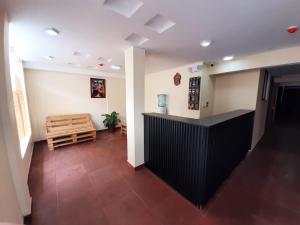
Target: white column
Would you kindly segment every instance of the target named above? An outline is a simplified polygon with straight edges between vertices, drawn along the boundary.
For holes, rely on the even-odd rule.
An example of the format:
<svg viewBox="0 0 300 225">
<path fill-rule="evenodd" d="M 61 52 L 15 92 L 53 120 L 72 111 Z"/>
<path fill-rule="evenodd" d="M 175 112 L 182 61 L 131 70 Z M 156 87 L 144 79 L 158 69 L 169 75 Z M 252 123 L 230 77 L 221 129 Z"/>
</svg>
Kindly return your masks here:
<svg viewBox="0 0 300 225">
<path fill-rule="evenodd" d="M 130 164 L 134 167 L 144 164 L 144 126 L 143 117 L 142 113 L 144 112 L 144 87 L 145 65 L 145 50 L 138 48 L 131 47 L 125 51 L 125 68 L 126 90 L 126 111 L 127 133 L 127 159 Z"/>
</svg>

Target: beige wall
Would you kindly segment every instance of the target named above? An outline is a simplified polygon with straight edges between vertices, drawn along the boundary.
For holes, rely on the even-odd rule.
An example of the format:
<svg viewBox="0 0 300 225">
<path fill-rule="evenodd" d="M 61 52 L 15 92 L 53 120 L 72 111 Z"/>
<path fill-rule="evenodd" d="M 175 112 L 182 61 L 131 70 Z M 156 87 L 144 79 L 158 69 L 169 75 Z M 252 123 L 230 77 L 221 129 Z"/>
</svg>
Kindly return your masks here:
<svg viewBox="0 0 300 225">
<path fill-rule="evenodd" d="M 157 106 L 158 102 L 157 95 L 160 94 L 168 94 L 168 114 L 173 115 L 194 118 L 200 118 L 200 110 L 188 110 L 188 96 L 189 82 L 189 78 L 199 76 L 203 76 L 203 72 L 191 73 L 187 69 L 193 65 L 202 65 L 202 62 L 193 64 L 171 69 L 145 75 L 145 112 L 157 112 Z M 173 77 L 177 72 L 181 74 L 181 83 L 178 87 L 174 85 Z M 204 85 L 208 80 L 203 81 L 202 77 L 201 84 L 201 92 L 206 86 Z"/>
<path fill-rule="evenodd" d="M 260 75 L 260 70 L 250 70 L 246 71 L 224 74 L 225 75 L 218 75 L 214 76 L 215 82 L 213 109 L 213 114 L 223 113 L 238 109 L 250 109 L 255 110 L 256 106 L 259 79 Z"/>
<path fill-rule="evenodd" d="M 263 87 L 263 76 L 257 68 L 253 70 L 230 73 L 222 75 L 217 75 L 213 76 L 215 80 L 215 85 L 214 102 L 213 113 L 217 114 L 239 109 L 250 109 L 255 110 L 255 115 L 253 127 L 252 145 L 252 149 L 255 147 L 264 134 L 265 128 L 265 122 L 267 111 L 268 101 L 262 101 L 261 99 Z"/>
<path fill-rule="evenodd" d="M 200 118 L 202 118 L 210 116 L 213 114 L 214 93 L 215 87 L 215 81 L 214 77 L 209 75 L 207 72 L 207 67 L 208 66 L 204 65 L 203 73 L 201 77 L 201 82 L 200 97 L 200 101 L 203 102 L 208 102 L 208 107 L 201 107 L 200 110 Z"/>
<path fill-rule="evenodd" d="M 253 131 L 252 144 L 252 148 L 254 148 L 256 144 L 257 144 L 264 134 L 265 132 L 265 126 L 267 114 L 268 105 L 268 101 L 262 101 L 263 84 L 264 80 L 264 73 L 261 73 L 260 75 L 258 91 L 256 106 L 255 118 L 254 123 Z"/>
<path fill-rule="evenodd" d="M 27 169 L 30 161 L 31 149 L 27 151 L 24 160 L 21 156 L 20 146 L 16 124 L 16 119 L 14 113 L 14 109 L 12 97 L 12 89 L 10 81 L 8 54 L 8 24 L 4 10 L 0 10 L 0 91 L 0 109 L 1 107 L 0 116 L 0 222 L 9 222 L 22 223 L 23 216 L 31 213 L 31 199 L 29 193 L 27 182 Z"/>
<path fill-rule="evenodd" d="M 106 98 L 90 98 L 90 78 L 92 76 L 54 72 L 38 70 L 25 70 L 25 78 L 29 105 L 29 109 L 34 141 L 42 140 L 45 139 L 45 120 L 47 116 L 52 115 L 86 113 L 90 113 L 97 130 L 104 129 L 101 114 L 108 113 L 115 111 L 119 112 L 121 118 L 125 118 L 125 83 L 124 79 L 112 78 L 105 77 L 106 83 Z"/>
<path fill-rule="evenodd" d="M 294 46 L 294 47 L 272 50 L 252 55 L 249 55 L 235 59 L 231 61 L 226 61 L 220 62 L 215 64 L 215 66 L 209 69 L 209 74 L 219 74 L 231 72 L 235 72 L 243 70 L 256 69 L 265 68 L 274 66 L 285 65 L 300 63 L 300 46 Z"/>
</svg>

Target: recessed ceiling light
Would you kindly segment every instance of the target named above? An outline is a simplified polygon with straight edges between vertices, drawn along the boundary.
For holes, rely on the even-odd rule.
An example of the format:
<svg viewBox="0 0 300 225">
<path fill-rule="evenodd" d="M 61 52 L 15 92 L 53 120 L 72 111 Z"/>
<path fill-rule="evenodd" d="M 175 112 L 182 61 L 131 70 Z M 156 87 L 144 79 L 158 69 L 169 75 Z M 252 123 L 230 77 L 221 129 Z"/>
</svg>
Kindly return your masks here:
<svg viewBox="0 0 300 225">
<path fill-rule="evenodd" d="M 48 60 L 53 60 L 55 58 L 52 56 L 45 56 L 44 58 Z"/>
<path fill-rule="evenodd" d="M 111 68 L 115 70 L 120 70 L 121 68 L 121 66 L 116 65 L 112 65 Z"/>
<path fill-rule="evenodd" d="M 207 47 L 211 45 L 212 41 L 210 40 L 202 40 L 204 41 L 200 41 L 202 42 L 200 43 L 202 47 Z"/>
<path fill-rule="evenodd" d="M 233 59 L 235 57 L 233 56 L 226 56 L 222 59 L 225 61 L 229 61 Z"/>
<path fill-rule="evenodd" d="M 164 32 L 174 26 L 176 23 L 163 16 L 159 14 L 157 14 L 147 22 L 146 21 L 145 26 L 160 34 Z"/>
<path fill-rule="evenodd" d="M 103 6 L 119 14 L 128 18 L 129 18 L 132 16 L 137 12 L 139 8 L 143 6 L 144 3 L 138 0 L 105 0 L 103 4 Z"/>
<path fill-rule="evenodd" d="M 107 62 L 111 63 L 109 62 L 112 62 L 112 58 L 108 58 L 107 61 Z"/>
<path fill-rule="evenodd" d="M 139 46 L 148 41 L 149 39 L 138 34 L 134 33 L 131 34 L 127 37 L 124 39 L 127 41 L 130 43 L 131 43 L 132 46 Z"/>
<path fill-rule="evenodd" d="M 54 36 L 56 36 L 60 33 L 57 29 L 53 28 L 48 28 L 46 30 L 45 28 L 45 32 L 49 35 Z"/>
</svg>

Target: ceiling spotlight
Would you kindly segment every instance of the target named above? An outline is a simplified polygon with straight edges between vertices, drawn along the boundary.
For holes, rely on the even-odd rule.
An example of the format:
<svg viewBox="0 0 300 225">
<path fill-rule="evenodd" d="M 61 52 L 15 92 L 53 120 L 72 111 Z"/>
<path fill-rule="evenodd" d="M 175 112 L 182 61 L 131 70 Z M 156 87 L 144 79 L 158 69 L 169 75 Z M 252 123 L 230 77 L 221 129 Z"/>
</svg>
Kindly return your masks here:
<svg viewBox="0 0 300 225">
<path fill-rule="evenodd" d="M 115 70 L 120 70 L 121 68 L 121 66 L 116 65 L 112 65 L 111 68 Z"/>
<path fill-rule="evenodd" d="M 57 29 L 53 28 L 48 28 L 46 30 L 45 28 L 45 32 L 49 35 L 54 36 L 56 36 L 60 33 Z"/>
<path fill-rule="evenodd" d="M 202 40 L 204 41 L 200 41 L 202 42 L 200 43 L 202 47 L 207 47 L 211 45 L 212 41 L 210 40 Z"/>
<path fill-rule="evenodd" d="M 48 60 L 53 60 L 55 58 L 52 56 L 45 56 L 44 58 Z"/>
<path fill-rule="evenodd" d="M 229 61 L 233 59 L 235 57 L 233 56 L 226 56 L 222 59 L 225 61 Z"/>
</svg>

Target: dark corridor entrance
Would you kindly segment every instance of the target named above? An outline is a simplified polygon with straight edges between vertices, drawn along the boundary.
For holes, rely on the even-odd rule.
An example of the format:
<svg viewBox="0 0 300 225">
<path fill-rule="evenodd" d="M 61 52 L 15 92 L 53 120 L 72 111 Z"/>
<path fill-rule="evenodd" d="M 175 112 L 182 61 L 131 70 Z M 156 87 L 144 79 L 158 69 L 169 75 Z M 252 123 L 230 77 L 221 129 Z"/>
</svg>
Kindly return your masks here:
<svg viewBox="0 0 300 225">
<path fill-rule="evenodd" d="M 300 86 L 282 86 L 284 87 L 279 87 L 276 105 L 275 123 L 299 123 L 300 121 Z"/>
</svg>

